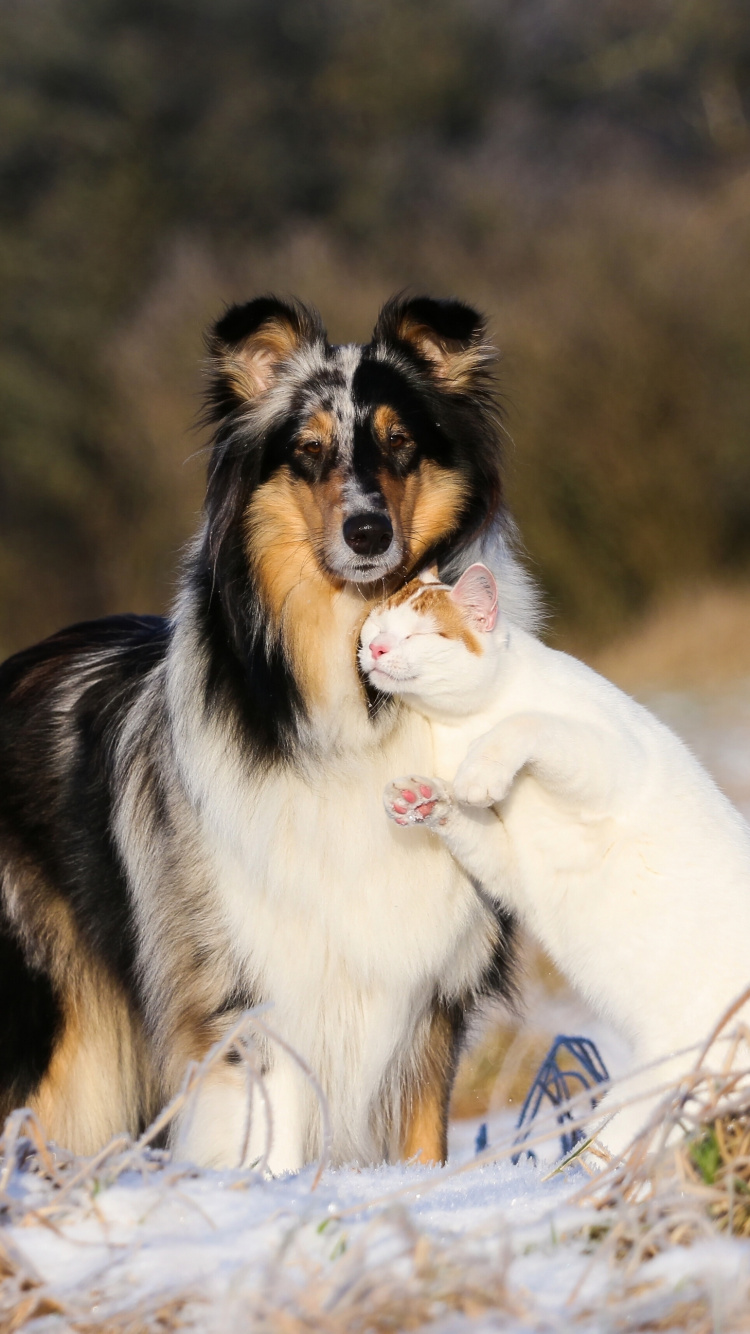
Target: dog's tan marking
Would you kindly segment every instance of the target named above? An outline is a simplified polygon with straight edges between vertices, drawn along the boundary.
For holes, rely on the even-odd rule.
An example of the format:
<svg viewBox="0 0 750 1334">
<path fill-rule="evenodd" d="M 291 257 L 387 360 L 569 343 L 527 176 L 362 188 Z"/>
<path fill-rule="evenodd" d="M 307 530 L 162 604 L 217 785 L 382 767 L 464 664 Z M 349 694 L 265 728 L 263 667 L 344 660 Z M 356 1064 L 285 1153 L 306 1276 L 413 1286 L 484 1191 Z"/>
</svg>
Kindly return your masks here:
<svg viewBox="0 0 750 1334">
<path fill-rule="evenodd" d="M 424 460 L 415 474 L 410 474 L 415 478 L 411 517 L 409 524 L 411 557 L 413 562 L 418 561 L 423 553 L 434 543 L 447 537 L 458 527 L 468 497 L 468 488 L 465 478 L 453 471 L 442 468 L 430 460 Z"/>
<path fill-rule="evenodd" d="M 419 1073 L 414 1083 L 405 1090 L 402 1106 L 402 1133 L 401 1158 L 406 1161 L 416 1158 L 421 1163 L 444 1163 L 447 1158 L 447 1139 L 448 1109 L 455 1064 L 455 1038 L 450 1020 L 444 1012 L 436 1010 L 432 1016 L 428 1038 L 423 1051 Z"/>
<path fill-rule="evenodd" d="M 47 1137 L 82 1155 L 93 1153 L 115 1135 L 124 1132 L 133 1137 L 156 1114 L 160 1102 L 144 1034 L 124 994 L 102 968 L 92 962 L 80 969 L 62 999 L 63 1029 L 45 1075 L 29 1102 L 43 1126 Z"/>
<path fill-rule="evenodd" d="M 250 401 L 268 389 L 280 366 L 287 361 L 301 345 L 302 339 L 298 328 L 280 317 L 275 317 L 268 320 L 253 334 L 236 347 L 222 352 L 217 356 L 217 368 L 226 378 L 237 395 Z"/>
<path fill-rule="evenodd" d="M 320 572 L 316 555 L 316 543 L 324 535 L 325 511 L 335 505 L 335 485 L 329 483 L 312 487 L 283 468 L 276 473 L 256 491 L 247 510 L 245 528 L 248 557 L 259 582 L 264 604 L 271 618 L 271 628 L 279 632 L 287 601 L 292 591 L 303 583 L 332 585 Z"/>
<path fill-rule="evenodd" d="M 404 542 L 404 566 L 413 569 L 427 549 L 437 541 L 448 536 L 459 524 L 467 494 L 466 483 L 462 477 L 427 460 L 423 460 L 417 469 L 400 478 L 384 468 L 379 474 L 378 481 L 386 501 L 396 534 Z"/>
<path fill-rule="evenodd" d="M 70 906 L 49 886 L 32 862 L 20 858 L 6 877 L 4 904 L 27 955 L 48 974 L 63 1017 L 48 1068 L 29 1102 L 42 1124 L 48 1137 L 78 1153 L 92 1153 L 119 1131 L 134 1135 L 158 1108 L 157 1084 L 142 1025 L 119 984 L 84 945 Z"/>
<path fill-rule="evenodd" d="M 414 319 L 407 311 L 403 315 L 398 331 L 398 337 L 412 345 L 419 354 L 433 367 L 435 375 L 450 392 L 465 392 L 497 357 L 496 350 L 490 345 L 477 341 L 467 344 L 441 337 L 434 329 Z"/>
<path fill-rule="evenodd" d="M 185 970 L 182 993 L 183 1006 L 173 1018 L 162 1076 L 167 1097 L 173 1096 L 178 1091 L 190 1062 L 201 1063 L 212 1047 L 239 1021 L 241 1011 L 218 1013 L 216 1007 L 222 1000 L 220 988 L 223 978 L 214 979 L 207 968 L 191 975 Z M 190 985 L 199 993 L 186 1002 L 187 989 Z"/>
<path fill-rule="evenodd" d="M 335 423 L 333 415 L 329 412 L 321 408 L 311 414 L 301 427 L 298 437 L 298 442 L 302 447 L 311 443 L 320 443 L 324 450 L 330 449 L 335 439 Z"/>
<path fill-rule="evenodd" d="M 400 447 L 393 440 L 394 435 L 402 437 L 405 444 L 410 438 L 409 434 L 396 411 L 390 405 L 382 404 L 375 409 L 372 419 L 373 430 L 377 440 L 383 447 L 391 449 Z"/>
<path fill-rule="evenodd" d="M 341 478 L 335 471 L 325 482 L 311 484 L 282 469 L 257 491 L 248 509 L 245 525 L 248 557 L 257 576 L 273 629 L 280 635 L 304 697 L 309 704 L 329 697 L 335 674 L 342 670 L 342 628 L 335 604 L 344 584 L 322 569 L 316 551 L 330 525 L 341 523 Z M 360 629 L 372 605 L 382 594 L 382 585 L 373 585 L 371 598 L 358 599 L 357 615 L 346 629 L 351 641 L 345 667 L 359 696 L 360 686 L 356 671 L 356 648 Z"/>
</svg>

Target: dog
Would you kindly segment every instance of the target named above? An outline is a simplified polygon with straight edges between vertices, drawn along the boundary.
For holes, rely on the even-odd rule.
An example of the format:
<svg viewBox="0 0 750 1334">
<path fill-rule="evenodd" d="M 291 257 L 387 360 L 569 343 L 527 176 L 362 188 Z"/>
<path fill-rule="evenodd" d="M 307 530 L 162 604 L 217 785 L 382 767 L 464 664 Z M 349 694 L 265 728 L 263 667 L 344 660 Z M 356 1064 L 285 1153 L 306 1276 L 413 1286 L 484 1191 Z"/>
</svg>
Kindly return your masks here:
<svg viewBox="0 0 750 1334">
<path fill-rule="evenodd" d="M 457 1057 L 469 1017 L 484 996 L 514 997 L 514 922 L 481 893 L 430 835 L 400 830 L 382 817 L 381 790 L 393 772 L 431 770 L 432 739 L 427 721 L 367 687 L 355 664 L 359 632 L 370 608 L 428 564 L 450 578 L 479 556 L 495 568 L 506 604 L 522 622 L 534 617 L 534 592 L 515 555 L 501 482 L 501 433 L 491 386 L 492 350 L 480 314 L 458 301 L 398 297 L 385 304 L 368 345 L 331 346 L 316 311 L 268 295 L 229 309 L 210 332 L 207 416 L 213 430 L 203 528 L 186 556 L 181 589 L 171 617 L 117 616 L 74 626 L 9 659 L 0 670 L 0 981 L 4 1013 L 0 1047 L 0 1112 L 31 1106 L 50 1138 L 78 1153 L 93 1153 L 117 1131 L 135 1135 L 179 1089 L 190 1061 L 199 1061 L 249 1007 L 268 1002 L 267 1022 L 279 1040 L 258 1035 L 256 1052 L 266 1092 L 248 1094 L 246 1067 L 231 1056 L 214 1063 L 190 1107 L 172 1122 L 170 1145 L 178 1157 L 211 1166 L 251 1164 L 262 1157 L 273 1174 L 297 1170 L 321 1150 L 320 1111 L 294 1051 L 307 1063 L 328 1099 L 333 1162 L 368 1164 L 396 1158 L 445 1161 L 448 1103 Z"/>
</svg>

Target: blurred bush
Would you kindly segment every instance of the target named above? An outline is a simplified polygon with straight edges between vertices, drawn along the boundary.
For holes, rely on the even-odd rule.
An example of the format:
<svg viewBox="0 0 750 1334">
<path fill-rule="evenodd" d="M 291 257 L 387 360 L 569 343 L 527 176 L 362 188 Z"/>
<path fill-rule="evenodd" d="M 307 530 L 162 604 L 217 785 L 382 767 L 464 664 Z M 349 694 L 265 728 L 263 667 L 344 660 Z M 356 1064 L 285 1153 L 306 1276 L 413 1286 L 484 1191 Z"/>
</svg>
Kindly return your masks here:
<svg viewBox="0 0 750 1334">
<path fill-rule="evenodd" d="M 7 651 L 72 619 L 118 609 L 160 610 L 170 598 L 179 546 L 194 526 L 202 489 L 201 439 L 187 432 L 198 401 L 201 327 L 228 302 L 273 287 L 318 303 L 334 339 L 367 338 L 380 301 L 401 285 L 469 297 L 489 312 L 505 358 L 500 372 L 508 408 L 510 494 L 533 565 L 558 614 L 560 633 L 582 641 L 603 640 L 657 597 L 689 580 L 750 574 L 750 8 L 741 0 L 178 0 L 0 0 L 0 397 L 0 643 Z"/>
</svg>

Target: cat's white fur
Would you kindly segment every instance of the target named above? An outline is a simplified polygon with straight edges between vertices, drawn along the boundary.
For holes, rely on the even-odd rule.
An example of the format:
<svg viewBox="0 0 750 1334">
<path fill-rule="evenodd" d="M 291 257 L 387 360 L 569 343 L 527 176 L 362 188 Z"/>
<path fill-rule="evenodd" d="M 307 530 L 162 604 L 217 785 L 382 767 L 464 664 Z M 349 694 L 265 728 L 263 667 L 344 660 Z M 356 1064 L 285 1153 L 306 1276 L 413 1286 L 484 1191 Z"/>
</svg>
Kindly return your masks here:
<svg viewBox="0 0 750 1334">
<path fill-rule="evenodd" d="M 575 658 L 549 648 L 502 615 L 497 625 L 494 580 L 484 566 L 472 566 L 455 587 L 440 594 L 460 606 L 476 645 L 446 634 L 439 614 L 415 608 L 421 590 L 399 604 L 374 610 L 363 626 L 359 661 L 375 687 L 397 694 L 431 721 L 437 774 L 454 781 L 402 779 L 386 788 L 386 810 L 398 823 L 430 825 L 464 868 L 492 895 L 519 915 L 582 997 L 629 1040 L 636 1067 L 677 1052 L 706 1038 L 726 1007 L 750 984 L 750 828 L 681 741 L 644 708 Z M 646 1118 L 646 1103 L 617 1113 L 603 1129 L 602 1139 L 613 1152 L 621 1152 Z M 644 1088 L 682 1073 L 696 1060 L 694 1055 L 678 1057 L 641 1079 Z M 629 1097 L 640 1086 L 628 1083 Z"/>
</svg>

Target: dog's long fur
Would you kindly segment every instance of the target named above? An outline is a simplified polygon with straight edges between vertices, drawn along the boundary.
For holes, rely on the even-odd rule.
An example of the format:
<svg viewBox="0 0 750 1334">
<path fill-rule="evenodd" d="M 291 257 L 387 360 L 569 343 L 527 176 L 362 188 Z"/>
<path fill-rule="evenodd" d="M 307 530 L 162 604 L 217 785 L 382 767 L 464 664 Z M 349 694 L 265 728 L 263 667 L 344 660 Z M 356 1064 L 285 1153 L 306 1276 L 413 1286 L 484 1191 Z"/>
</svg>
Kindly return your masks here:
<svg viewBox="0 0 750 1334">
<path fill-rule="evenodd" d="M 399 1155 L 444 1158 L 447 1104 L 456 1056 L 468 1015 L 484 993 L 512 996 L 513 924 L 479 894 L 434 839 L 395 828 L 383 819 L 380 793 L 392 773 L 432 768 L 430 724 L 398 704 L 367 693 L 355 667 L 358 633 L 369 608 L 428 562 L 452 574 L 479 554 L 494 567 L 518 617 L 533 615 L 533 594 L 509 550 L 500 478 L 500 448 L 482 320 L 464 304 L 419 298 L 386 304 L 369 345 L 331 347 L 315 312 L 268 297 L 231 309 L 211 332 L 208 412 L 215 429 L 203 529 L 190 554 L 172 619 L 122 617 L 76 626 L 9 660 L 0 671 L 0 990 L 0 1113 L 22 1102 L 34 1106 L 50 1136 L 80 1152 L 93 1151 L 117 1130 L 135 1132 L 179 1086 L 188 1061 L 200 1058 L 246 1006 L 269 1000 L 273 1028 L 311 1064 L 331 1103 L 334 1160 L 368 1162 Z M 193 1111 L 172 1131 L 176 1152 L 207 1164 L 237 1164 L 245 1132 L 247 1099 L 242 1067 L 227 1060 L 208 1079 Z M 273 1116 L 272 1171 L 297 1168 L 319 1148 L 319 1118 L 309 1087 L 283 1049 L 269 1041 L 260 1049 Z M 266 1127 L 258 1104 L 245 1161 L 259 1157 Z"/>
</svg>

